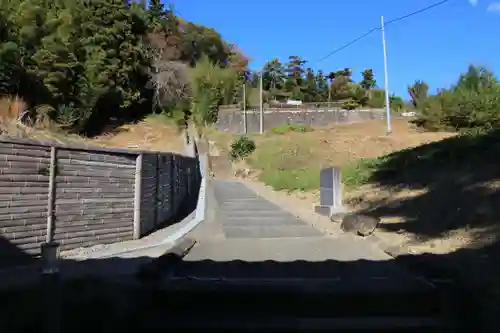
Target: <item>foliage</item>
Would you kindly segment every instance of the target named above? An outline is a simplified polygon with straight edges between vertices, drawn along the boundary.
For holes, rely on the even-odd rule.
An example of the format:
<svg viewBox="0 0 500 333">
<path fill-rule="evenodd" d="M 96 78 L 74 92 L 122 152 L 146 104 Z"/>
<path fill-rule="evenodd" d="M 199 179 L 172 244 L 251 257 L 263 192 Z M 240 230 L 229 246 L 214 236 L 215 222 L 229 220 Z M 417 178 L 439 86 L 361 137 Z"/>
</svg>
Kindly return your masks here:
<svg viewBox="0 0 500 333">
<path fill-rule="evenodd" d="M 369 159 L 361 159 L 347 164 L 342 167 L 341 172 L 342 178 L 342 182 L 345 186 L 350 187 L 357 187 L 368 183 L 372 174 L 384 161 L 384 157 L 379 158 Z"/>
<path fill-rule="evenodd" d="M 393 95 L 389 97 L 389 99 L 390 107 L 392 112 L 402 112 L 405 108 L 406 106 L 404 101 L 401 97 Z"/>
<path fill-rule="evenodd" d="M 374 74 L 372 69 L 366 69 L 360 74 L 362 75 L 362 79 L 360 83 L 359 83 L 362 88 L 366 90 L 368 90 L 372 89 L 376 87 L 376 81 L 374 77 Z"/>
<path fill-rule="evenodd" d="M 360 105 L 360 103 L 354 99 L 352 98 L 350 98 L 342 104 L 343 109 L 349 110 L 353 110 L 359 107 Z"/>
<path fill-rule="evenodd" d="M 225 42 L 215 30 L 183 20 L 175 15 L 172 6 L 165 7 L 161 1 L 153 0 L 146 7 L 146 1 L 94 0 L 47 1 L 43 0 L 13 0 L 0 2 L 0 95 L 15 95 L 28 102 L 30 108 L 35 110 L 37 105 L 46 105 L 53 121 L 72 131 L 89 133 L 96 132 L 108 122 L 117 120 L 121 121 L 141 117 L 153 111 L 163 110 L 170 114 L 175 112 L 190 113 L 191 89 L 186 66 L 195 66 L 200 59 L 207 57 L 214 65 L 224 68 L 232 68 L 238 73 L 246 72 L 248 60 L 235 46 Z M 235 98 L 224 89 L 224 101 Z"/>
<path fill-rule="evenodd" d="M 290 192 L 295 191 L 302 191 L 313 190 L 319 188 L 319 173 L 320 171 L 313 168 L 297 168 L 299 169 L 276 170 L 268 170 L 260 175 L 260 180 L 264 182 L 265 184 L 270 186 L 276 191 L 282 190 Z"/>
<path fill-rule="evenodd" d="M 303 133 L 308 132 L 312 130 L 311 127 L 303 124 L 285 124 L 272 128 L 272 130 L 271 131 L 276 134 L 283 134 L 291 132 L 296 132 Z"/>
<path fill-rule="evenodd" d="M 361 79 L 358 83 L 353 81 L 351 68 L 345 68 L 327 73 L 322 70 L 315 71 L 314 69 L 305 67 L 307 61 L 297 56 L 289 56 L 287 61 L 284 65 L 279 59 L 275 58 L 265 64 L 262 71 L 262 76 L 264 102 L 278 101 L 282 103 L 289 99 L 300 100 L 306 103 L 337 102 L 347 109 L 366 107 L 381 108 L 385 106 L 384 91 L 377 88 L 375 75 L 372 69 L 368 68 L 361 72 Z M 258 89 L 260 85 L 260 71 L 250 73 L 249 82 L 251 87 Z M 399 112 L 404 103 L 401 98 L 395 100 L 395 106 Z M 258 99 L 253 105 L 259 104 Z"/>
<path fill-rule="evenodd" d="M 371 99 L 370 97 L 366 104 L 368 107 L 375 108 L 384 108 L 385 106 L 385 91 L 381 89 L 374 89 L 372 90 L 371 91 Z"/>
<path fill-rule="evenodd" d="M 92 134 L 111 122 L 133 120 L 154 112 L 161 112 L 177 119 L 192 119 L 199 124 L 210 124 L 217 120 L 218 107 L 223 104 L 242 104 L 242 86 L 247 83 L 247 98 L 245 103 L 254 104 L 259 101 L 258 89 L 260 72 L 251 72 L 248 68 L 249 59 L 234 45 L 227 42 L 214 29 L 184 20 L 176 15 L 173 7 L 158 1 L 88 0 L 49 1 L 41 0 L 12 0 L 0 2 L 0 97 L 17 96 L 28 104 L 28 109 L 35 113 L 43 105 L 45 116 L 69 131 Z M 348 67 L 329 72 L 306 67 L 307 61 L 299 56 L 293 55 L 283 62 L 276 58 L 265 64 L 262 72 L 263 94 L 265 102 L 294 99 L 312 103 L 339 102 L 347 109 L 366 107 L 382 108 L 385 104 L 384 91 L 377 88 L 375 75 L 372 69 L 362 70 L 360 82 L 353 81 L 352 70 Z M 429 86 L 423 81 L 415 81 L 408 89 L 412 104 L 419 114 L 416 124 L 432 130 L 481 131 L 497 128 L 500 122 L 498 116 L 500 88 L 496 77 L 484 67 L 471 66 L 458 79 L 454 86 L 429 96 Z M 399 113 L 407 106 L 399 96 L 390 96 L 391 109 Z"/>
<path fill-rule="evenodd" d="M 413 104 L 416 108 L 420 107 L 423 102 L 425 101 L 428 96 L 428 94 L 429 86 L 424 81 L 418 80 L 417 79 L 414 84 L 408 87 L 408 92 L 411 98 Z"/>
<path fill-rule="evenodd" d="M 212 63 L 206 55 L 198 62 L 196 66 L 191 72 L 192 97 L 191 102 L 192 106 L 191 110 L 193 119 L 196 124 L 205 126 L 217 122 L 219 106 L 225 103 L 230 105 L 232 101 L 232 95 L 237 82 L 237 77 L 234 69 L 230 68 L 222 68 Z"/>
<path fill-rule="evenodd" d="M 420 116 L 414 121 L 417 125 L 429 130 L 445 130 L 467 132 L 480 132 L 498 128 L 500 125 L 500 86 L 494 75 L 483 67 L 470 65 L 466 72 L 461 74 L 456 85 L 448 89 L 442 89 L 436 95 L 426 98 L 424 102 L 420 101 Z"/>
<path fill-rule="evenodd" d="M 255 151 L 256 147 L 256 146 L 255 142 L 246 136 L 241 136 L 235 141 L 231 144 L 231 149 L 229 153 L 231 160 L 240 160 L 244 159 L 249 156 Z"/>
</svg>

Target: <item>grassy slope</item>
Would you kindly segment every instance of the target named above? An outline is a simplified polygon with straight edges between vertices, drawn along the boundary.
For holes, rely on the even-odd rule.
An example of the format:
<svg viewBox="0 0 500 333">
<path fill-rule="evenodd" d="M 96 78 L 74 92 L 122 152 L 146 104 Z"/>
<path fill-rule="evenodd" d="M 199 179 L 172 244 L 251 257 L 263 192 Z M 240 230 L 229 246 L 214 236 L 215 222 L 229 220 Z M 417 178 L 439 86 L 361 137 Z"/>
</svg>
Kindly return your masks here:
<svg viewBox="0 0 500 333">
<path fill-rule="evenodd" d="M 282 190 L 298 190 L 305 191 L 319 189 L 319 173 L 321 168 L 332 166 L 341 166 L 344 170 L 345 180 L 349 183 L 357 182 L 358 172 L 356 164 L 359 159 L 374 158 L 395 151 L 437 140 L 452 134 L 434 133 L 419 133 L 409 127 L 406 121 L 396 120 L 393 125 L 394 133 L 390 138 L 386 136 L 383 122 L 372 122 L 348 125 L 337 125 L 329 128 L 317 129 L 313 131 L 291 131 L 285 134 L 282 130 L 268 133 L 263 136 L 257 135 L 252 136 L 257 145 L 257 150 L 248 160 L 251 166 L 261 171 L 260 176 L 261 180 L 275 189 Z M 228 141 L 227 135 L 224 141 Z"/>
</svg>

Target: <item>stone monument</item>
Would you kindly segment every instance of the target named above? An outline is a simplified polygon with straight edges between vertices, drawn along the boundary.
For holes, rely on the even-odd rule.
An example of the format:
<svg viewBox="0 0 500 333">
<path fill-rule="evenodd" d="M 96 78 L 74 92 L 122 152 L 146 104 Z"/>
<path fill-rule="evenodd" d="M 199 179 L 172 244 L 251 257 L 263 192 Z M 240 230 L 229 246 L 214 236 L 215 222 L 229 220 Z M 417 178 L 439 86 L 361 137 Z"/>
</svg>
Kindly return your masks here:
<svg viewBox="0 0 500 333">
<path fill-rule="evenodd" d="M 341 214 L 343 215 L 346 211 L 342 203 L 341 178 L 340 168 L 336 167 L 331 167 L 320 170 L 320 204 L 315 206 L 315 212 L 321 215 L 331 217 L 334 215 Z"/>
</svg>

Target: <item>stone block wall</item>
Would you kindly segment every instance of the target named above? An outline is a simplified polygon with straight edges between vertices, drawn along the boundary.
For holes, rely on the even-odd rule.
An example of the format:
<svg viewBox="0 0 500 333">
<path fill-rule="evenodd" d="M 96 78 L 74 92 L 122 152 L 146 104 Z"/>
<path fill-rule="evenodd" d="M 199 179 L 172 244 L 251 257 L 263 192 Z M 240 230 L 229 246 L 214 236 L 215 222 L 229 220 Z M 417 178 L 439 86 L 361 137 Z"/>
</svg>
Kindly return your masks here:
<svg viewBox="0 0 500 333">
<path fill-rule="evenodd" d="M 52 235 L 52 239 L 60 244 L 62 250 L 129 240 L 142 237 L 161 227 L 178 221 L 195 208 L 201 178 L 197 158 L 162 152 L 144 152 L 128 150 L 64 146 L 40 142 L 0 137 L 0 269 L 7 261 L 11 264 L 21 257 L 40 255 L 40 245 L 47 240 L 47 234 Z"/>
<path fill-rule="evenodd" d="M 265 131 L 270 130 L 275 127 L 285 124 L 297 123 L 312 126 L 326 126 L 334 124 L 350 123 L 386 119 L 385 110 L 381 109 L 372 109 L 354 110 L 350 111 L 337 108 L 332 109 L 290 110 L 285 109 L 281 110 L 264 110 L 263 127 Z M 244 134 L 244 112 L 237 110 L 220 110 L 216 128 L 220 131 L 240 134 Z M 246 115 L 247 129 L 248 133 L 258 133 L 260 129 L 260 112 L 257 110 L 249 110 Z"/>
</svg>

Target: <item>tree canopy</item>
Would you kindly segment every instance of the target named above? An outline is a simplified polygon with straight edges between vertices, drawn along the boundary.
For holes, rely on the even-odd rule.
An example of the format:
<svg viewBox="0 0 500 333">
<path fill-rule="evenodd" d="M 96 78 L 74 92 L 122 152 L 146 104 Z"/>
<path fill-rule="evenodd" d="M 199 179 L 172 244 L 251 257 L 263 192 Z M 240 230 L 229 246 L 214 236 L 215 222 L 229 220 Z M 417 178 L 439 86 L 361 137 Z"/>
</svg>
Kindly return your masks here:
<svg viewBox="0 0 500 333">
<path fill-rule="evenodd" d="M 217 66 L 234 69 L 236 73 L 245 72 L 249 61 L 234 45 L 228 43 L 213 29 L 185 21 L 175 15 L 173 6 L 165 7 L 159 0 L 143 1 L 101 0 L 57 0 L 48 2 L 44 0 L 11 0 L 0 2 L 0 95 L 17 95 L 27 102 L 31 109 L 39 109 L 43 105 L 50 118 L 69 129 L 79 132 L 88 130 L 113 118 L 134 118 L 145 112 L 151 112 L 153 95 L 158 95 L 170 102 L 184 99 L 185 93 L 169 95 L 168 91 L 177 91 L 179 86 L 187 85 L 184 71 L 182 64 L 193 67 L 204 57 Z"/>
<path fill-rule="evenodd" d="M 257 88 L 260 81 L 260 73 L 249 70 L 250 59 L 235 45 L 224 40 L 216 30 L 183 19 L 175 14 L 175 8 L 158 0 L 9 0 L 0 2 L 0 98 L 13 96 L 27 102 L 29 119 L 46 118 L 70 131 L 89 134 L 99 132 L 100 128 L 110 122 L 132 120 L 152 112 L 161 112 L 205 123 L 216 121 L 219 107 L 224 104 L 248 104 L 249 100 L 243 101 L 242 87 Z M 291 55 L 286 59 L 272 59 L 263 66 L 262 79 L 265 103 L 293 99 L 311 103 L 335 102 L 347 109 L 366 107 L 381 108 L 385 106 L 385 92 L 377 87 L 376 73 L 368 67 L 360 73 L 360 81 L 354 82 L 352 68 L 342 66 L 334 71 L 312 69 L 306 60 L 297 55 Z M 426 82 L 418 80 L 407 88 L 411 104 L 405 103 L 401 96 L 389 96 L 392 111 L 410 108 L 418 111 L 418 124 L 431 129 L 493 128 L 500 124 L 497 112 L 500 101 L 499 83 L 493 73 L 480 66 L 471 66 L 458 79 L 456 85 L 432 95 Z M 253 95 L 251 89 L 245 96 Z"/>
</svg>

